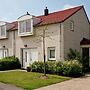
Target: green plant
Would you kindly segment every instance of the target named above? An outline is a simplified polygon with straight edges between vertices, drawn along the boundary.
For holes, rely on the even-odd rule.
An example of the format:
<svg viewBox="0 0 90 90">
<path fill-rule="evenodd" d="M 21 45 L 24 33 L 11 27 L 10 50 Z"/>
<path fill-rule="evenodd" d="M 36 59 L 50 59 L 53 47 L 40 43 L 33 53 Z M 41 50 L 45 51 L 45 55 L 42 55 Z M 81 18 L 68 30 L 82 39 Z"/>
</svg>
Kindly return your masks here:
<svg viewBox="0 0 90 90">
<path fill-rule="evenodd" d="M 82 57 L 81 53 L 77 52 L 77 51 L 70 48 L 69 51 L 69 53 L 67 55 L 68 60 L 79 60 L 77 61 L 82 62 Z"/>
<path fill-rule="evenodd" d="M 18 58 L 12 57 L 4 57 L 6 58 L 2 58 L 0 61 L 0 70 L 5 70 L 16 69 L 21 68 L 21 66 Z"/>
<path fill-rule="evenodd" d="M 54 74 L 55 73 L 54 68 L 55 70 L 55 61 L 47 61 L 46 64 L 46 73 L 50 74 Z"/>
<path fill-rule="evenodd" d="M 63 73 L 63 62 L 59 61 L 60 62 L 56 62 L 55 65 L 54 72 L 59 75 L 62 75 Z"/>
<path fill-rule="evenodd" d="M 75 50 L 74 50 L 70 48 L 69 51 L 69 53 L 67 55 L 69 61 L 73 60 L 77 60 L 81 63 L 83 67 L 83 71 L 86 72 L 90 70 L 89 65 L 89 58 L 86 56 L 84 56 L 80 53 Z"/>
<path fill-rule="evenodd" d="M 44 66 L 44 63 L 42 62 L 37 61 L 39 62 L 34 62 L 31 67 L 32 67 L 32 72 L 36 72 L 43 73 L 44 71 L 43 72 L 44 68 L 43 70 Z"/>
<path fill-rule="evenodd" d="M 46 62 L 46 73 L 53 74 L 63 75 L 66 76 L 77 77 L 82 75 L 83 73 L 83 68 L 81 63 L 77 60 L 73 60 L 69 61 L 65 61 L 61 62 L 62 61 L 56 62 L 54 62 L 50 61 Z M 43 71 L 44 63 L 42 62 L 34 62 L 32 65 L 32 71 L 34 72 L 38 72 L 42 73 Z"/>
<path fill-rule="evenodd" d="M 73 61 L 65 61 L 63 64 L 63 75 L 67 76 L 76 77 L 81 76 L 83 73 L 82 69 L 83 71 L 82 67 L 82 63 L 81 65 L 80 62 L 76 60 L 71 60 Z"/>
</svg>

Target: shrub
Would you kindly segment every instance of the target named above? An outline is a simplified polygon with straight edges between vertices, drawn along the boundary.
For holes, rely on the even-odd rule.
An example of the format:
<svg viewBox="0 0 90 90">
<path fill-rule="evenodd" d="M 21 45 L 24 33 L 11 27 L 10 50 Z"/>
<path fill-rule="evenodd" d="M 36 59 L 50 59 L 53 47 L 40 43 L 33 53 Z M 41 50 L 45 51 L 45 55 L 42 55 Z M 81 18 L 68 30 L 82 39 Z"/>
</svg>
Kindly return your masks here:
<svg viewBox="0 0 90 90">
<path fill-rule="evenodd" d="M 55 66 L 54 71 L 56 74 L 61 75 L 63 74 L 63 62 L 59 61 L 60 62 L 56 62 Z"/>
<path fill-rule="evenodd" d="M 89 60 L 87 59 L 90 59 L 86 56 L 84 56 L 80 53 L 75 50 L 74 50 L 70 48 L 69 51 L 68 55 L 67 53 L 68 60 L 77 60 L 81 63 L 83 67 L 83 71 L 85 72 L 90 71 L 89 64 Z"/>
<path fill-rule="evenodd" d="M 63 64 L 63 75 L 67 76 L 76 77 L 81 76 L 83 74 L 82 67 L 83 66 L 79 63 L 80 62 L 76 60 L 72 60 L 70 61 L 65 61 Z"/>
<path fill-rule="evenodd" d="M 32 72 L 36 72 L 43 73 L 44 65 L 44 63 L 42 62 L 34 62 L 32 65 Z"/>
<path fill-rule="evenodd" d="M 18 58 L 16 58 L 12 56 L 13 57 L 6 57 L 1 59 L 0 62 L 0 70 L 5 70 L 16 69 L 21 68 L 20 62 L 19 62 Z"/>
<path fill-rule="evenodd" d="M 71 60 L 73 61 L 66 61 L 60 62 L 62 61 L 56 62 L 54 62 L 50 61 L 46 62 L 46 73 L 53 74 L 63 75 L 66 76 L 77 77 L 82 75 L 83 73 L 83 68 L 81 63 L 80 65 L 80 62 L 76 60 Z M 32 65 L 32 71 L 35 72 L 43 73 L 44 69 L 44 63 L 42 62 L 34 62 Z"/>
<path fill-rule="evenodd" d="M 46 73 L 50 74 L 54 74 L 55 72 L 55 65 L 56 67 L 55 61 L 49 61 L 47 62 L 46 63 Z"/>
</svg>

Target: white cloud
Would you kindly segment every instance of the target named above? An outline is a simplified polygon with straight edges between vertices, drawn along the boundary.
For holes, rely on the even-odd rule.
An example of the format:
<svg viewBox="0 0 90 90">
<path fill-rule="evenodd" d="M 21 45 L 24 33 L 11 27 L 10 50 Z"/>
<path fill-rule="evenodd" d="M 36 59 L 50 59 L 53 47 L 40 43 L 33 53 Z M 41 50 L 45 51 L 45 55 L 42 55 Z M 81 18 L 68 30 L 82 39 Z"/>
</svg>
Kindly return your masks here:
<svg viewBox="0 0 90 90">
<path fill-rule="evenodd" d="M 62 9 L 64 10 L 67 9 L 74 7 L 75 7 L 75 6 L 67 4 L 65 5 L 64 5 Z"/>
</svg>

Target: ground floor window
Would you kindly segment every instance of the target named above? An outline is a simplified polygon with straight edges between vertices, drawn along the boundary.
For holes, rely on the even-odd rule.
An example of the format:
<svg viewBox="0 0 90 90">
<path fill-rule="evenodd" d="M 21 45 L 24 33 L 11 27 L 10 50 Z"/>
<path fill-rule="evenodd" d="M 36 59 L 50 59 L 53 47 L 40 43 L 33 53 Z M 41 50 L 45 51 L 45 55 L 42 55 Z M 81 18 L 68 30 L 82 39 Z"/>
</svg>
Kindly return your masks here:
<svg viewBox="0 0 90 90">
<path fill-rule="evenodd" d="M 6 49 L 0 49 L 0 58 L 3 58 L 8 56 L 8 50 Z"/>
<path fill-rule="evenodd" d="M 56 59 L 55 52 L 55 47 L 48 47 L 48 60 L 55 60 Z"/>
</svg>

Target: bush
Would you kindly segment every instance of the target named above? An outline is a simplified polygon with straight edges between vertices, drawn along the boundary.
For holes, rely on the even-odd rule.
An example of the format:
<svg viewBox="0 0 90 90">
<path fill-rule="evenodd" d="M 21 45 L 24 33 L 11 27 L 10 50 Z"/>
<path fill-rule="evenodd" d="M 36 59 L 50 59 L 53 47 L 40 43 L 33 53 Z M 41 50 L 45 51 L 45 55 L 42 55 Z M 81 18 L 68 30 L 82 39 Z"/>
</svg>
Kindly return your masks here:
<svg viewBox="0 0 90 90">
<path fill-rule="evenodd" d="M 32 72 L 36 72 L 43 73 L 44 71 L 43 72 L 44 67 L 44 63 L 42 62 L 34 62 L 31 67 L 32 67 Z"/>
<path fill-rule="evenodd" d="M 86 72 L 90 71 L 89 65 L 89 61 L 87 56 L 84 56 L 80 53 L 75 50 L 74 50 L 70 48 L 69 51 L 68 55 L 67 53 L 68 60 L 71 60 L 69 61 L 73 60 L 77 60 L 81 63 L 83 67 L 83 71 Z"/>
<path fill-rule="evenodd" d="M 46 73 L 50 74 L 54 74 L 55 72 L 55 65 L 56 67 L 55 61 L 49 61 L 47 62 L 46 63 Z"/>
<path fill-rule="evenodd" d="M 6 57 L 0 60 L 0 70 L 6 70 L 17 69 L 21 68 L 20 62 L 19 62 L 18 58 L 12 57 Z"/>
<path fill-rule="evenodd" d="M 63 75 L 63 62 L 59 61 L 60 62 L 56 62 L 54 70 L 55 74 L 62 75 Z"/>
<path fill-rule="evenodd" d="M 60 62 L 62 61 L 56 62 L 50 61 L 46 62 L 46 73 L 53 74 L 63 75 L 66 76 L 77 77 L 82 75 L 83 73 L 83 69 L 82 64 L 78 63 L 80 62 L 76 60 L 71 60 L 73 61 L 68 61 Z M 32 71 L 35 72 L 43 73 L 44 69 L 44 63 L 42 62 L 34 62 L 32 65 Z"/>
<path fill-rule="evenodd" d="M 83 71 L 83 69 L 82 65 L 78 62 L 80 61 L 74 60 L 70 60 L 72 61 L 65 61 L 63 64 L 63 75 L 67 76 L 76 77 L 81 76 L 83 73 L 82 69 Z"/>
</svg>

